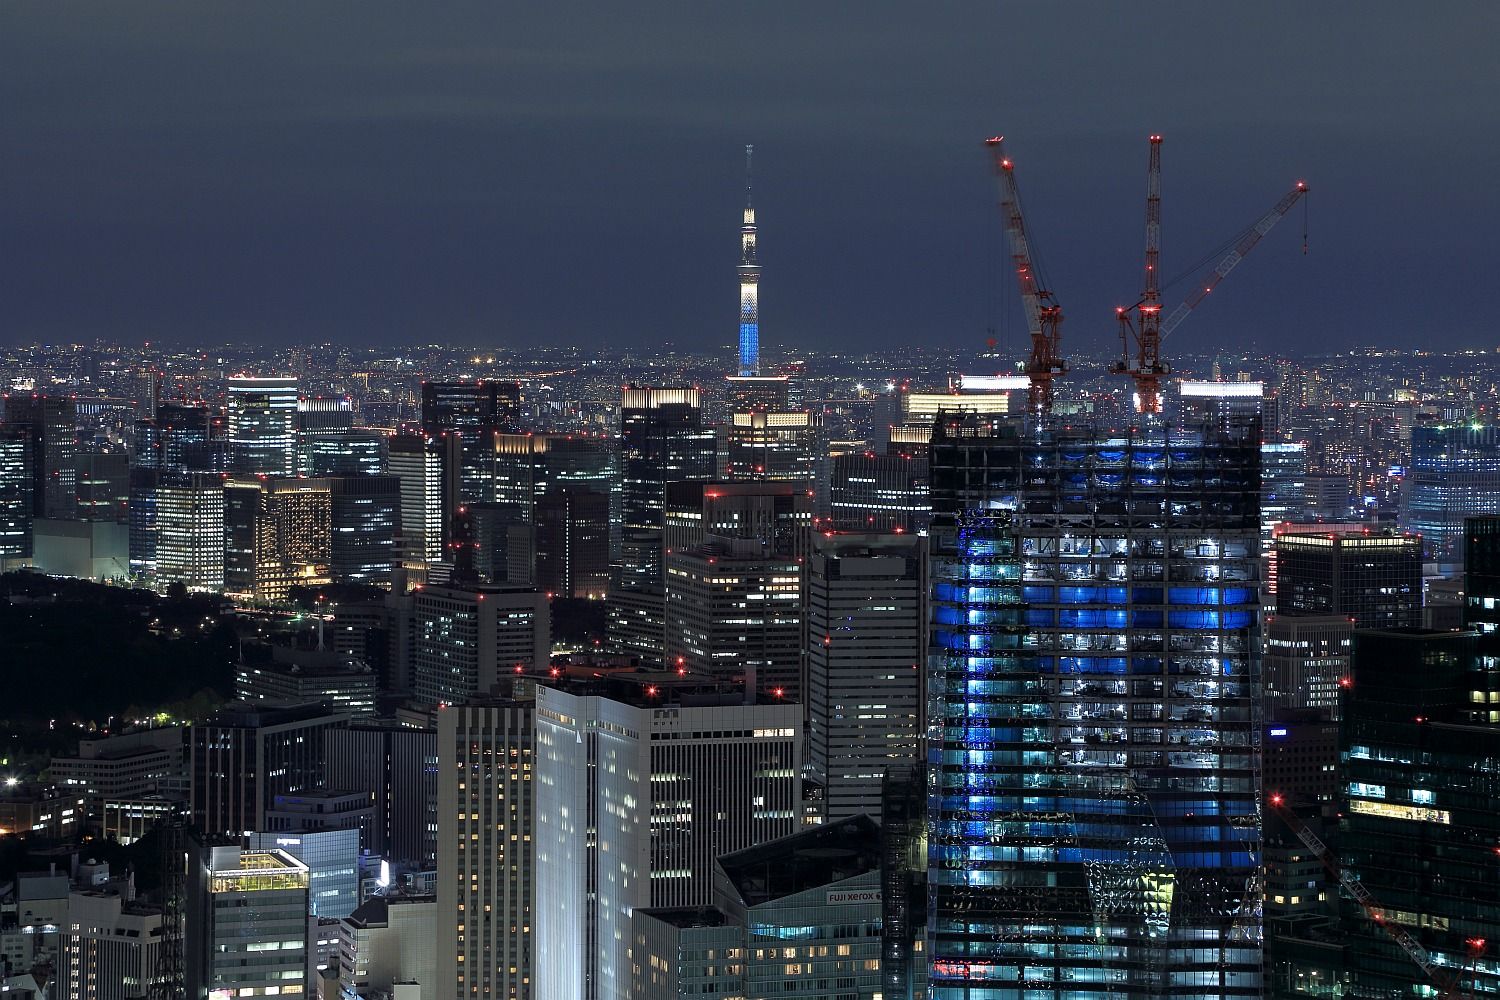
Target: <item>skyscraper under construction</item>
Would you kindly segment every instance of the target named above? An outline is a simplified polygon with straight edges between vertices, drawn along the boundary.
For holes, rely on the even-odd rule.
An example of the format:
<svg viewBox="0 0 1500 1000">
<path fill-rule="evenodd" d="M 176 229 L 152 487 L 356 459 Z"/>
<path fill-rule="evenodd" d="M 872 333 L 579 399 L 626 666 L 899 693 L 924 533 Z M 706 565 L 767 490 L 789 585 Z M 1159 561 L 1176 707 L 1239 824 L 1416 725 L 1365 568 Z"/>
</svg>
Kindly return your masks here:
<svg viewBox="0 0 1500 1000">
<path fill-rule="evenodd" d="M 929 677 L 929 978 L 935 1000 L 1260 995 L 1257 672 L 1259 426 L 1256 416 L 1213 421 L 1142 414 L 1123 430 L 1070 425 L 1048 415 L 969 416 L 940 418 L 932 437 L 932 635 Z"/>
</svg>

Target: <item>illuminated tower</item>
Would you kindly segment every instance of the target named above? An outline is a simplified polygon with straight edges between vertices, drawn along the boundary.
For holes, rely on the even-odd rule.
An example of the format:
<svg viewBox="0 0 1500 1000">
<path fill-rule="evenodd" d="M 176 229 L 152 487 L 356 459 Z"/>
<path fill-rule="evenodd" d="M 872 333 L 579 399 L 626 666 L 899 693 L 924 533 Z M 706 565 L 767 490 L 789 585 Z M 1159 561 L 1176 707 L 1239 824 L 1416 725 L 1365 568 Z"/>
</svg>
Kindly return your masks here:
<svg viewBox="0 0 1500 1000">
<path fill-rule="evenodd" d="M 746 145 L 747 182 L 747 203 L 744 210 L 741 234 L 742 259 L 738 269 L 740 283 L 739 376 L 756 376 L 760 375 L 758 312 L 758 289 L 760 270 L 756 256 L 757 229 L 750 187 L 750 174 L 753 145 Z"/>
</svg>

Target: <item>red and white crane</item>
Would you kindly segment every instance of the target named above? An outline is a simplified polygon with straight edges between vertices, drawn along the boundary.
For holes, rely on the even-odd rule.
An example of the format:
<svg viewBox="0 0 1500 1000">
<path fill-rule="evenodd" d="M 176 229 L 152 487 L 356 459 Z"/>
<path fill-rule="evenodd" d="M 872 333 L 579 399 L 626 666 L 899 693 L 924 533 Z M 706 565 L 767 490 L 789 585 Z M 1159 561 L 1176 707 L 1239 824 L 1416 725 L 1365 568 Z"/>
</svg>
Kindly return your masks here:
<svg viewBox="0 0 1500 1000">
<path fill-rule="evenodd" d="M 1003 136 L 995 136 L 985 140 L 992 153 L 1013 262 L 1020 288 L 1031 342 L 1030 352 L 1022 370 L 1028 380 L 1028 412 L 1035 415 L 1050 412 L 1054 395 L 1053 380 L 1067 373 L 1067 365 L 1060 353 L 1062 310 L 1055 297 L 1042 281 L 1032 258 L 1012 162 L 1005 153 Z"/>
<path fill-rule="evenodd" d="M 1263 216 L 1234 240 L 1232 247 L 1217 263 L 1212 274 L 1187 299 L 1163 320 L 1161 300 L 1161 282 L 1158 268 L 1160 252 L 1161 134 L 1149 136 L 1150 145 L 1146 210 L 1146 240 L 1144 285 L 1141 298 L 1134 306 L 1117 308 L 1123 358 L 1112 368 L 1115 373 L 1129 375 L 1136 383 L 1136 409 L 1142 413 L 1160 413 L 1160 383 L 1171 369 L 1161 358 L 1161 343 L 1217 285 L 1291 209 L 1308 191 L 1307 185 L 1300 181 Z M 1304 233 L 1304 253 L 1308 250 Z"/>
</svg>

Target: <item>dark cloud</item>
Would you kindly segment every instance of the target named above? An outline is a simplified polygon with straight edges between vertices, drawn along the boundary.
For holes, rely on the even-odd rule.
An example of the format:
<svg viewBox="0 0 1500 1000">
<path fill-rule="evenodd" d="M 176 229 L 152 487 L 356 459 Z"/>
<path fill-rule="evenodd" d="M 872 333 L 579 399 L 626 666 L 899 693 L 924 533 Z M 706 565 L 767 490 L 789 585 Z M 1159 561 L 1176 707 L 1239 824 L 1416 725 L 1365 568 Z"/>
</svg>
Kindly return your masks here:
<svg viewBox="0 0 1500 1000">
<path fill-rule="evenodd" d="M 1165 271 L 1171 273 L 1257 216 L 1300 175 L 1312 182 L 1312 254 L 1300 254 L 1300 220 L 1286 223 L 1177 336 L 1194 346 L 1481 342 L 1491 334 L 1484 266 L 1500 199 L 1489 175 L 1500 158 L 1496 7 L 1446 4 L 1421 14 L 1409 5 L 993 4 L 131 4 L 17 2 L 0 9 L 0 240 L 0 341 L 157 337 L 365 342 L 727 344 L 732 337 L 742 143 L 756 142 L 766 340 L 833 349 L 921 340 L 961 345 L 1019 324 L 980 137 L 1006 131 L 1075 350 L 1112 349 L 1111 307 L 1137 290 L 1146 132 L 1165 131 Z"/>
</svg>

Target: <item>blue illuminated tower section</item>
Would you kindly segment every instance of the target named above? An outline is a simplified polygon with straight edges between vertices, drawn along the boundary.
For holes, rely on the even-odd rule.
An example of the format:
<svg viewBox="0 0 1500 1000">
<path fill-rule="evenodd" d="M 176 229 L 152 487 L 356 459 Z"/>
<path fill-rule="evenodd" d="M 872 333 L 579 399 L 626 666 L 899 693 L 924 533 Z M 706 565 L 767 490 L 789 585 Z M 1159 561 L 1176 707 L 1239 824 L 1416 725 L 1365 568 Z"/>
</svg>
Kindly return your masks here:
<svg viewBox="0 0 1500 1000">
<path fill-rule="evenodd" d="M 739 356 L 738 375 L 743 376 L 758 376 L 760 372 L 758 310 L 758 288 L 760 277 L 760 268 L 757 262 L 757 228 L 751 194 L 751 164 L 754 145 L 746 145 L 746 164 L 747 196 L 741 232 L 742 259 L 738 269 L 740 284 Z"/>
</svg>

